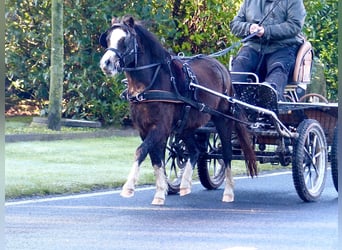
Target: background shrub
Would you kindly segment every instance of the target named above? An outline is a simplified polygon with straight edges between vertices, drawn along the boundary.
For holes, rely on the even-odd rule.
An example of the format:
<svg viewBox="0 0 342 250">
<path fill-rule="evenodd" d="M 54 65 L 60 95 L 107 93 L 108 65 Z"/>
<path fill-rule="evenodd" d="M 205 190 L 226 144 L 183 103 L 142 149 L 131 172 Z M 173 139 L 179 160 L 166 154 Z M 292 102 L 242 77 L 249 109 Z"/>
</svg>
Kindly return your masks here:
<svg viewBox="0 0 342 250">
<path fill-rule="evenodd" d="M 143 20 L 145 25 L 160 38 L 165 47 L 176 53 L 182 52 L 187 55 L 200 54 L 209 54 L 231 45 L 238 40 L 230 32 L 229 23 L 237 12 L 241 1 L 205 0 L 196 1 L 184 0 L 130 0 L 126 1 L 64 0 L 64 37 L 65 53 L 64 64 L 63 117 L 72 118 L 82 118 L 92 120 L 98 120 L 106 124 L 119 124 L 123 117 L 128 115 L 127 102 L 120 99 L 119 95 L 125 86 L 121 83 L 123 75 L 110 79 L 106 78 L 99 69 L 99 62 L 103 52 L 98 43 L 99 35 L 110 26 L 111 17 L 132 14 L 138 19 Z M 50 44 L 51 34 L 50 10 L 51 4 L 49 0 L 29 1 L 5 0 L 6 8 L 6 27 L 5 62 L 7 70 L 6 89 L 6 110 L 20 103 L 25 102 L 36 107 L 43 116 L 47 111 L 50 75 Z M 305 33 L 314 46 L 316 55 L 324 65 L 324 73 L 327 83 L 327 95 L 330 100 L 337 100 L 337 0 L 311 1 L 304 1 L 308 12 L 305 28 Z M 217 58 L 227 65 L 229 56 L 237 52 L 234 50 L 225 56 Z"/>
</svg>

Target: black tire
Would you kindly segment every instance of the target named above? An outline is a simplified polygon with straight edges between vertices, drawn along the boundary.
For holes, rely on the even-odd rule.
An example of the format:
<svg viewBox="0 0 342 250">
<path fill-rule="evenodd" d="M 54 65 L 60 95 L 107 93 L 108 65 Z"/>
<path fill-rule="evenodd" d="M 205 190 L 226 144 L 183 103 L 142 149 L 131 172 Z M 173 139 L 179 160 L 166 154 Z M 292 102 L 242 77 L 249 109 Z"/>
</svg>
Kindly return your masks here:
<svg viewBox="0 0 342 250">
<path fill-rule="evenodd" d="M 167 178 L 168 188 L 168 194 L 175 194 L 179 193 L 182 176 L 185 165 L 188 158 L 186 148 L 184 144 L 181 140 L 177 140 L 173 137 L 170 137 L 166 149 L 166 153 L 165 170 Z"/>
<path fill-rule="evenodd" d="M 221 149 L 221 145 L 219 137 L 217 133 L 208 133 L 207 138 L 207 145 L 206 152 L 202 153 L 197 162 L 198 173 L 199 179 L 202 185 L 207 189 L 211 190 L 216 189 L 220 187 L 224 181 L 225 177 L 225 168 L 223 162 Z"/>
<path fill-rule="evenodd" d="M 336 126 L 334 130 L 333 140 L 331 148 L 331 167 L 333 183 L 337 192 L 338 192 L 338 149 L 337 151 L 338 143 L 338 126 Z"/>
<path fill-rule="evenodd" d="M 308 202 L 316 201 L 320 197 L 325 185 L 326 178 L 327 160 L 328 159 L 326 138 L 323 129 L 317 121 L 312 119 L 305 119 L 298 125 L 297 131 L 299 136 L 295 139 L 293 147 L 292 174 L 295 188 L 299 196 L 303 201 Z"/>
</svg>

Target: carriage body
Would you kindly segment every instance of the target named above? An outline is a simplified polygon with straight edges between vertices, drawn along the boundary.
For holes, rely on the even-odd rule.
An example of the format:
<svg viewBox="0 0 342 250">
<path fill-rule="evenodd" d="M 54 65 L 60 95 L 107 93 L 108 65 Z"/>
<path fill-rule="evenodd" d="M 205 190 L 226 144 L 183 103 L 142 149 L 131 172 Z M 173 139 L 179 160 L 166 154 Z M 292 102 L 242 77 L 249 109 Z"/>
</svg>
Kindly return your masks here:
<svg viewBox="0 0 342 250">
<path fill-rule="evenodd" d="M 133 197 L 141 163 L 149 153 L 156 178 L 156 191 L 152 204 L 163 206 L 168 185 L 169 194 L 179 192 L 181 196 L 191 193 L 191 178 L 196 161 L 200 180 L 203 186 L 209 189 L 219 188 L 226 178 L 222 201 L 227 202 L 234 202 L 233 182 L 231 172 L 231 160 L 245 160 L 248 172 L 252 177 L 256 175 L 256 162 L 286 165 L 292 164 L 293 178 L 297 193 L 305 201 L 318 200 L 324 187 L 329 157 L 336 167 L 335 175 L 337 184 L 337 110 L 337 104 L 321 103 L 305 103 L 301 94 L 310 79 L 313 53 L 310 43 L 305 43 L 299 50 L 298 59 L 285 102 L 280 102 L 274 89 L 268 85 L 258 82 L 257 75 L 254 82 L 231 82 L 229 70 L 213 57 L 220 56 L 222 52 L 209 55 L 199 55 L 188 58 L 171 55 L 153 35 L 141 25 L 137 24 L 132 16 L 125 16 L 122 20 L 113 18 L 112 27 L 100 36 L 100 44 L 107 49 L 100 62 L 101 69 L 108 77 L 124 71 L 127 78 L 127 90 L 125 95 L 130 102 L 132 118 L 143 142 L 136 150 L 134 163 L 121 193 L 122 197 Z M 325 99 L 316 93 L 312 99 Z M 164 155 L 166 149 L 167 155 L 166 162 Z"/>
<path fill-rule="evenodd" d="M 247 118 L 251 141 L 259 163 L 286 166 L 292 165 L 292 172 L 294 184 L 299 197 L 304 201 L 308 202 L 318 200 L 324 188 L 328 164 L 331 163 L 333 181 L 337 192 L 337 135 L 338 103 L 329 103 L 322 95 L 315 93 L 305 94 L 306 90 L 311 78 L 311 69 L 313 61 L 313 50 L 310 43 L 306 42 L 298 52 L 294 73 L 284 93 L 285 101 L 279 101 L 275 90 L 267 84 L 260 83 L 256 74 L 247 72 L 231 72 L 231 74 L 248 74 L 253 81 L 245 82 L 232 82 L 235 96 L 227 99 L 234 104 L 235 112 L 244 112 Z M 197 163 L 199 178 L 203 186 L 208 189 L 217 189 L 225 179 L 221 165 L 222 159 L 220 148 L 220 141 L 213 125 L 209 123 L 196 131 L 199 147 L 203 149 Z M 186 157 L 186 148 L 178 146 L 178 152 L 171 146 L 177 144 L 174 139 L 169 145 L 169 149 L 177 159 L 179 168 Z M 239 146 L 239 141 L 233 136 L 232 142 L 233 148 L 233 160 L 245 160 L 245 157 Z M 171 192 L 177 192 L 177 178 L 173 178 L 169 183 Z"/>
</svg>

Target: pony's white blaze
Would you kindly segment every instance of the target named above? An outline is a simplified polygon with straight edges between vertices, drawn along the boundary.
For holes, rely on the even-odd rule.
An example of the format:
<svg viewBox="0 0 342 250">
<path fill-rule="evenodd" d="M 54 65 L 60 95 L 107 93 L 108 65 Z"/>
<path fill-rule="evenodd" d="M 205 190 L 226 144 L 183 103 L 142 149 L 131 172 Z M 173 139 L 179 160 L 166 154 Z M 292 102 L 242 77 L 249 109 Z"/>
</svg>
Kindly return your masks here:
<svg viewBox="0 0 342 250">
<path fill-rule="evenodd" d="M 115 52 L 111 50 L 107 50 L 100 60 L 100 67 L 105 74 L 109 76 L 113 76 L 118 73 L 119 59 Z M 119 41 L 127 36 L 127 35 L 128 34 L 121 29 L 115 29 L 111 32 L 110 37 L 108 43 L 108 48 L 112 48 L 117 49 L 118 47 Z"/>
<path fill-rule="evenodd" d="M 127 36 L 127 33 L 121 29 L 119 28 L 117 29 L 115 29 L 111 32 L 108 46 L 109 48 L 113 48 L 117 49 L 119 41 Z"/>
</svg>

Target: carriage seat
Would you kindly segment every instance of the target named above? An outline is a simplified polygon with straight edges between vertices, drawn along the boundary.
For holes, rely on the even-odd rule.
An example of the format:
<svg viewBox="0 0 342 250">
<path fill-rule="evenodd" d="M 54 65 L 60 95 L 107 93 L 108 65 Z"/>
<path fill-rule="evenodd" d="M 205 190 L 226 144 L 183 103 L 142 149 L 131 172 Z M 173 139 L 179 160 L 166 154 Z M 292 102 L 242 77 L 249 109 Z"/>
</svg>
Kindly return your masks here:
<svg viewBox="0 0 342 250">
<path fill-rule="evenodd" d="M 304 42 L 300 47 L 297 53 L 297 55 L 293 73 L 292 83 L 298 83 L 296 84 L 305 83 L 307 84 L 310 83 L 311 76 L 311 72 L 313 61 L 313 49 L 311 43 L 308 41 L 304 41 Z"/>
<path fill-rule="evenodd" d="M 298 50 L 294 67 L 292 75 L 289 79 L 288 83 L 285 88 L 285 94 L 284 92 L 285 99 L 289 99 L 289 101 L 296 102 L 305 94 L 307 87 L 311 80 L 311 75 L 314 55 L 312 46 L 309 41 L 305 40 Z M 237 74 L 248 75 L 250 79 L 254 82 L 259 83 L 259 77 L 255 73 L 247 72 L 235 72 L 231 71 L 232 74 Z M 231 56 L 229 64 L 229 69 L 232 70 L 232 63 L 233 57 Z"/>
<path fill-rule="evenodd" d="M 303 44 L 300 47 L 297 53 L 296 60 L 294 67 L 292 78 L 289 82 L 285 89 L 286 94 L 291 96 L 293 100 L 298 101 L 299 97 L 305 94 L 307 88 L 307 84 L 309 84 L 311 79 L 311 75 L 314 55 L 312 46 L 310 42 L 305 40 Z"/>
</svg>

